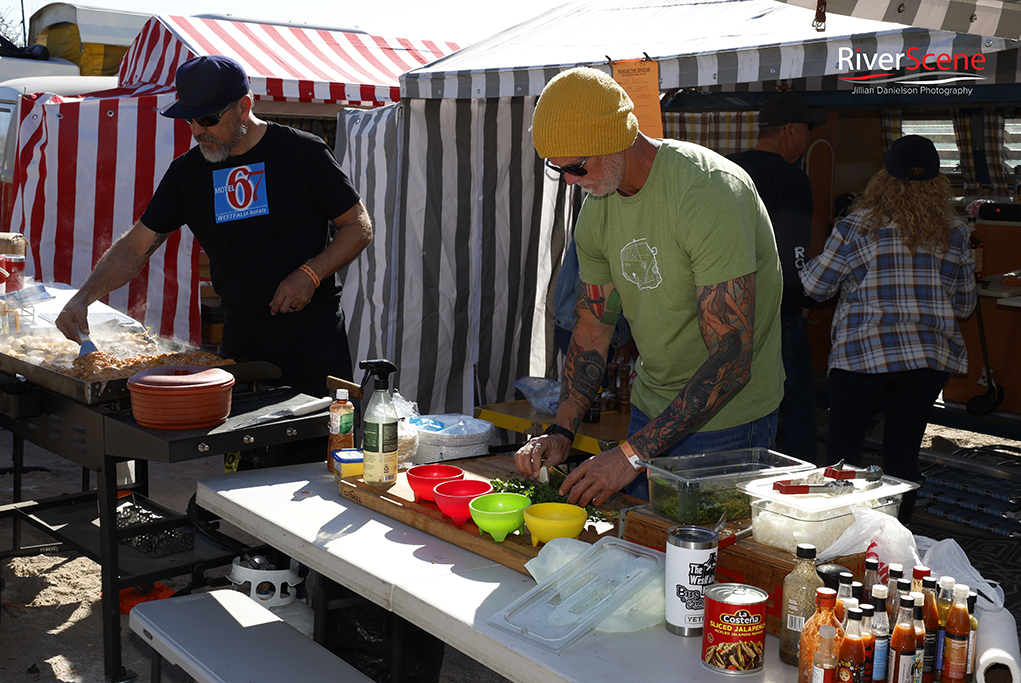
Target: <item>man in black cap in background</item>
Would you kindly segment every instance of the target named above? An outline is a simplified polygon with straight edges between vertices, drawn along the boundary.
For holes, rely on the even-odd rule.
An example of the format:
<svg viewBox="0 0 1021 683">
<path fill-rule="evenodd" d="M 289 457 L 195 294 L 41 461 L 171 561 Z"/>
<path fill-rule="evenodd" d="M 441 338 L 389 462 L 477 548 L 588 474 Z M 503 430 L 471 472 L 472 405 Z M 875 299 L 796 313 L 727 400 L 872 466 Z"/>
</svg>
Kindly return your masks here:
<svg viewBox="0 0 1021 683">
<path fill-rule="evenodd" d="M 130 281 L 172 233 L 186 223 L 210 258 L 211 278 L 225 314 L 221 353 L 238 360 L 267 360 L 282 369 L 281 383 L 312 396 L 327 396 L 326 377 L 353 378 L 336 272 L 349 264 L 372 240 L 371 222 L 360 199 L 327 145 L 316 136 L 257 118 L 253 112 L 254 99 L 245 70 L 231 58 L 215 55 L 193 58 L 179 67 L 176 76 L 178 100 L 160 112 L 164 116 L 187 121 L 197 145 L 171 163 L 141 219 L 111 246 L 82 287 L 63 309 L 55 324 L 70 339 L 79 341 L 79 331 L 88 332 L 87 305 Z"/>
<path fill-rule="evenodd" d="M 808 259 L 813 209 L 813 199 L 808 176 L 796 162 L 807 152 L 813 126 L 826 122 L 825 114 L 808 110 L 800 96 L 792 92 L 781 92 L 769 98 L 759 112 L 759 137 L 755 148 L 728 157 L 747 171 L 767 209 L 773 228 L 783 273 L 783 294 L 781 304 L 782 354 L 785 373 L 784 394 L 779 410 L 780 416 L 778 447 L 783 453 L 811 462 L 817 461 L 817 419 L 810 346 L 807 334 L 807 316 L 814 302 L 804 294 L 798 274 Z"/>
</svg>

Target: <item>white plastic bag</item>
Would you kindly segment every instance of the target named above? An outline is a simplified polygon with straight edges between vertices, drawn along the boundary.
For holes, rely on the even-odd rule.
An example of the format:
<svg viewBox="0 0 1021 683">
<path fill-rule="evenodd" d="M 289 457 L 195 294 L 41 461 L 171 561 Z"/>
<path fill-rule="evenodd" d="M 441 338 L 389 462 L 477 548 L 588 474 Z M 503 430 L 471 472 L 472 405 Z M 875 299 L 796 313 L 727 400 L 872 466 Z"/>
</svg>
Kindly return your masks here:
<svg viewBox="0 0 1021 683">
<path fill-rule="evenodd" d="M 946 539 L 939 541 L 923 536 L 915 537 L 920 551 L 925 553 L 922 563 L 930 568 L 932 576 L 952 576 L 958 584 L 965 584 L 979 595 L 977 607 L 989 611 L 998 611 L 1004 607 L 1004 592 L 998 583 L 987 581 L 971 564 L 961 546 L 953 539 Z"/>
<path fill-rule="evenodd" d="M 837 540 L 819 554 L 819 560 L 823 562 L 830 561 L 838 557 L 865 552 L 876 555 L 880 562 L 881 566 L 896 562 L 908 567 L 921 563 L 918 551 L 912 534 L 898 519 L 888 514 L 867 508 L 856 508 L 852 510 L 855 520 Z"/>
<path fill-rule="evenodd" d="M 556 415 L 560 394 L 561 386 L 559 381 L 546 378 L 525 376 L 510 384 L 515 387 L 521 392 L 534 410 L 539 413 L 550 415 Z"/>
<path fill-rule="evenodd" d="M 638 592 L 630 603 L 623 604 L 596 625 L 594 630 L 607 633 L 627 633 L 639 631 L 665 623 L 665 579 L 662 574 Z M 591 547 L 588 543 L 575 539 L 559 538 L 544 544 L 537 557 L 528 561 L 524 566 L 538 583 L 542 583 L 547 578 Z"/>
</svg>

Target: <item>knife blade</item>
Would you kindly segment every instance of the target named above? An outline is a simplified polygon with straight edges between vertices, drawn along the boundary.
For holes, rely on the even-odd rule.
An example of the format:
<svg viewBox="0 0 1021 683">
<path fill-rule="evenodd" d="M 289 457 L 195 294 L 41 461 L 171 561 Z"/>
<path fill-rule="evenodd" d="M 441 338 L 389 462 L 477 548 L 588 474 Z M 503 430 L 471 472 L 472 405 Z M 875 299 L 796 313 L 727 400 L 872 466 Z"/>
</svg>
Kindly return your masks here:
<svg viewBox="0 0 1021 683">
<path fill-rule="evenodd" d="M 247 420 L 236 427 L 239 429 L 247 428 L 291 417 L 297 417 L 313 413 L 328 407 L 335 399 L 328 397 L 318 399 L 302 404 L 292 408 L 283 409 Z"/>
</svg>

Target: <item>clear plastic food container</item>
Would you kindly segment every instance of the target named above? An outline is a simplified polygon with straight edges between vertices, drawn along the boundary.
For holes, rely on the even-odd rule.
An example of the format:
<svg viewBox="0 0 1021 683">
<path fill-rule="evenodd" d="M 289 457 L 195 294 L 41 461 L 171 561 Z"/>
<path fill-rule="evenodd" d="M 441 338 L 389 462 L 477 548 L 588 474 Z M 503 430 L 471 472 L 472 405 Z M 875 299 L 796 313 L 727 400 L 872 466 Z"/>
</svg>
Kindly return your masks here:
<svg viewBox="0 0 1021 683">
<path fill-rule="evenodd" d="M 654 458 L 647 464 L 650 484 L 650 504 L 655 511 L 682 524 L 702 524 L 716 522 L 725 510 L 729 520 L 748 518 L 752 513 L 749 496 L 738 488 L 739 484 L 774 475 L 790 478 L 815 467 L 811 463 L 764 448 L 755 448 L 712 453 Z"/>
<path fill-rule="evenodd" d="M 772 489 L 775 481 L 809 476 L 824 471 L 819 469 L 798 474 L 794 477 L 770 477 L 741 484 L 740 489 L 751 496 L 753 538 L 758 542 L 794 553 L 798 543 L 811 543 L 821 552 L 833 544 L 854 521 L 853 509 L 871 508 L 896 517 L 904 493 L 919 488 L 917 484 L 884 475 L 879 482 L 869 482 L 852 479 L 854 490 L 847 493 L 782 494 Z"/>
</svg>

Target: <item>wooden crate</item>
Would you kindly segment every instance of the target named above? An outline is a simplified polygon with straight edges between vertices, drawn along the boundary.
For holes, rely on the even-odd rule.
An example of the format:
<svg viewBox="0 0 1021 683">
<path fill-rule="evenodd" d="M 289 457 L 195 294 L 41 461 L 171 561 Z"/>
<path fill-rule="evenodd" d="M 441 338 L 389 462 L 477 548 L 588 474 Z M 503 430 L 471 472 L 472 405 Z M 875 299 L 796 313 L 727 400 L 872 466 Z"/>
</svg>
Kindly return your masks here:
<svg viewBox="0 0 1021 683">
<path fill-rule="evenodd" d="M 719 551 L 717 562 L 717 581 L 723 583 L 742 583 L 755 586 L 764 590 L 769 594 L 767 602 L 767 632 L 779 636 L 782 607 L 783 580 L 794 569 L 795 557 L 790 552 L 761 544 L 748 537 Z M 623 511 L 621 521 L 623 538 L 656 549 L 665 550 L 668 530 L 678 523 L 652 511 L 647 505 Z M 859 578 L 864 574 L 865 553 L 837 558 L 833 562 L 847 567 Z M 726 536 L 751 525 L 751 519 L 730 521 L 721 536 Z"/>
</svg>

